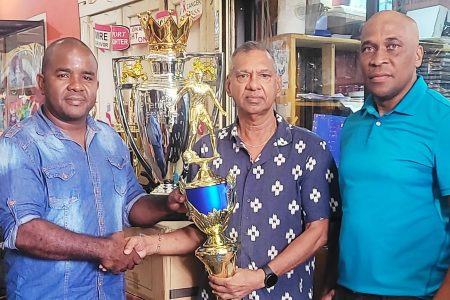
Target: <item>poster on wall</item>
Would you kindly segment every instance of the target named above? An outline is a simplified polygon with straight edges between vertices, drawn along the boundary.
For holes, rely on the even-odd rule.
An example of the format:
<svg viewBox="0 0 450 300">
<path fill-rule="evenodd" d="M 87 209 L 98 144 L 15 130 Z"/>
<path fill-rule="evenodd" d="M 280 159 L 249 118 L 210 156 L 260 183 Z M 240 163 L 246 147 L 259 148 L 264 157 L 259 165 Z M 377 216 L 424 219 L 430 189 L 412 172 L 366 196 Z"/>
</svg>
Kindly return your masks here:
<svg viewBox="0 0 450 300">
<path fill-rule="evenodd" d="M 8 127 L 13 125 L 29 116 L 36 111 L 43 99 L 38 87 L 36 77 L 41 69 L 42 60 L 44 49 L 43 45 L 36 43 L 29 44 L 20 46 L 5 54 L 5 62 L 2 75 L 5 79 L 1 81 L 6 83 L 4 91 L 4 95 L 3 106 L 0 102 L 0 109 L 4 110 L 3 117 L 3 127 Z"/>
<path fill-rule="evenodd" d="M 30 43 L 32 44 L 23 45 L 14 49 L 7 53 L 6 52 L 5 66 L 8 73 L 6 73 L 8 89 L 13 90 L 28 88 L 33 87 L 37 85 L 36 76 L 40 70 L 42 57 L 43 56 L 44 48 L 41 44 L 35 43 Z"/>
<path fill-rule="evenodd" d="M 288 87 L 288 72 L 289 50 L 286 44 L 283 40 L 280 40 L 272 42 L 271 48 L 277 68 L 277 72 L 278 74 L 281 78 L 281 89 L 285 91 Z"/>
</svg>

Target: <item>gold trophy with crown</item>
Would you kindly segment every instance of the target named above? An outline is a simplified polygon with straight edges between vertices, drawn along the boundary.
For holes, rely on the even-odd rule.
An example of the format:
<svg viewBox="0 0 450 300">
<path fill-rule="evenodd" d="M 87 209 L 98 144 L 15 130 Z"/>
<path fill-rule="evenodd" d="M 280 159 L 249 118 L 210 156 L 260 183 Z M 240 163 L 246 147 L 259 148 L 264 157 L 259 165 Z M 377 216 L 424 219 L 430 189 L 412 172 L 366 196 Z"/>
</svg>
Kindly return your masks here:
<svg viewBox="0 0 450 300">
<path fill-rule="evenodd" d="M 222 96 L 224 78 L 223 53 L 186 53 L 185 51 L 192 20 L 189 14 L 178 19 L 173 11 L 165 11 L 155 19 L 149 11 L 138 15 L 148 43 L 149 51 L 148 55 L 113 58 L 113 72 L 116 88 L 116 95 L 121 126 L 135 155 L 143 167 L 148 178 L 155 186 L 150 193 L 160 195 L 167 195 L 179 184 L 180 190 L 187 195 L 187 206 L 193 221 L 207 236 L 207 240 L 196 252 L 197 257 L 204 263 L 208 272 L 216 276 L 227 277 L 234 273 L 237 246 L 223 235 L 233 211 L 235 202 L 235 178 L 230 175 L 223 178 L 213 173 L 209 166 L 212 161 L 219 158 L 214 132 L 214 126 L 219 113 L 226 114 L 220 103 Z M 199 136 L 198 129 L 200 125 L 204 126 L 209 134 L 212 151 L 212 157 L 201 157 L 192 149 Z M 198 171 L 192 180 L 187 180 L 187 168 Z M 137 124 L 138 136 L 133 135 L 133 123 Z M 191 71 L 185 72 L 186 64 L 191 65 Z M 134 114 L 135 120 L 129 118 Z"/>
</svg>

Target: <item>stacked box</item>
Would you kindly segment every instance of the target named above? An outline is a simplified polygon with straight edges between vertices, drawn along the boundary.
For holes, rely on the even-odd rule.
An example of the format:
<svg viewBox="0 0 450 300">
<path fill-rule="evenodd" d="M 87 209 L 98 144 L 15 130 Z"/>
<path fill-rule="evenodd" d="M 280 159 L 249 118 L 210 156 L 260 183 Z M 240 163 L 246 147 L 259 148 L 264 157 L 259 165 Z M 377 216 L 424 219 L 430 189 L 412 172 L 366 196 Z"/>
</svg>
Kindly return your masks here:
<svg viewBox="0 0 450 300">
<path fill-rule="evenodd" d="M 422 75 L 427 83 L 429 87 L 441 93 L 446 97 L 450 99 L 450 49 L 444 48 L 443 45 L 435 44 L 429 45 L 424 45 L 424 55 L 423 62 L 421 66 L 418 70 L 418 74 Z"/>
<path fill-rule="evenodd" d="M 162 300 L 176 299 L 179 300 L 187 300 L 196 299 L 196 295 L 198 291 L 198 283 L 200 275 L 205 272 L 202 263 L 192 254 L 187 255 L 167 256 L 154 255 L 146 257 L 141 264 L 137 265 L 133 270 L 129 270 L 125 273 L 126 285 L 127 299 Z M 191 222 L 183 221 L 163 221 L 151 228 L 129 228 L 125 230 L 127 236 L 143 234 L 149 235 L 169 232 L 174 230 L 191 224 Z"/>
</svg>

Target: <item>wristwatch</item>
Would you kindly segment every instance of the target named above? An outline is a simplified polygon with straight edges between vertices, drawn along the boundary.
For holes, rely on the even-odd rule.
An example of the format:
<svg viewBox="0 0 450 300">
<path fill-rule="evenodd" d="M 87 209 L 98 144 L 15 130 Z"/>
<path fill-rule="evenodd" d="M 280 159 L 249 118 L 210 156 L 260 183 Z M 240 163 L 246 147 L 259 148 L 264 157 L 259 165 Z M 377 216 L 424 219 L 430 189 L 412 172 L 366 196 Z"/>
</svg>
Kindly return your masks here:
<svg viewBox="0 0 450 300">
<path fill-rule="evenodd" d="M 278 276 L 272 271 L 270 267 L 267 264 L 260 268 L 264 271 L 265 275 L 264 283 L 266 288 L 268 288 L 272 287 L 276 284 L 278 280 Z"/>
</svg>

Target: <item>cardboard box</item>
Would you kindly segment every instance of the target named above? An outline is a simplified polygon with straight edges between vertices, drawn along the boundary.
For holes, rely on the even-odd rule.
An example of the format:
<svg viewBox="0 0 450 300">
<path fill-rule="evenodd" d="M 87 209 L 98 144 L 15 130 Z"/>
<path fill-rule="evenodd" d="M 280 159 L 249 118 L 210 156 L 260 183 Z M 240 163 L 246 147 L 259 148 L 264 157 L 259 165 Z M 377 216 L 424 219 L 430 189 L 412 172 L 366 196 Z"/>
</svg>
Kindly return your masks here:
<svg viewBox="0 0 450 300">
<path fill-rule="evenodd" d="M 450 0 L 394 0 L 393 3 L 393 10 L 395 10 L 405 12 L 412 10 L 438 5 L 441 5 L 449 9 L 450 9 Z"/>
<path fill-rule="evenodd" d="M 182 256 L 165 256 L 155 255 L 146 257 L 143 262 L 132 270 L 125 272 L 127 299 L 164 300 L 174 299 L 183 300 L 195 299 L 198 289 L 198 279 L 204 270 L 200 261 L 193 254 Z M 163 221 L 151 228 L 129 228 L 125 230 L 127 236 L 131 235 L 148 234 L 156 234 L 159 232 L 169 232 L 174 230 L 191 224 L 191 222 L 185 221 Z"/>
</svg>

